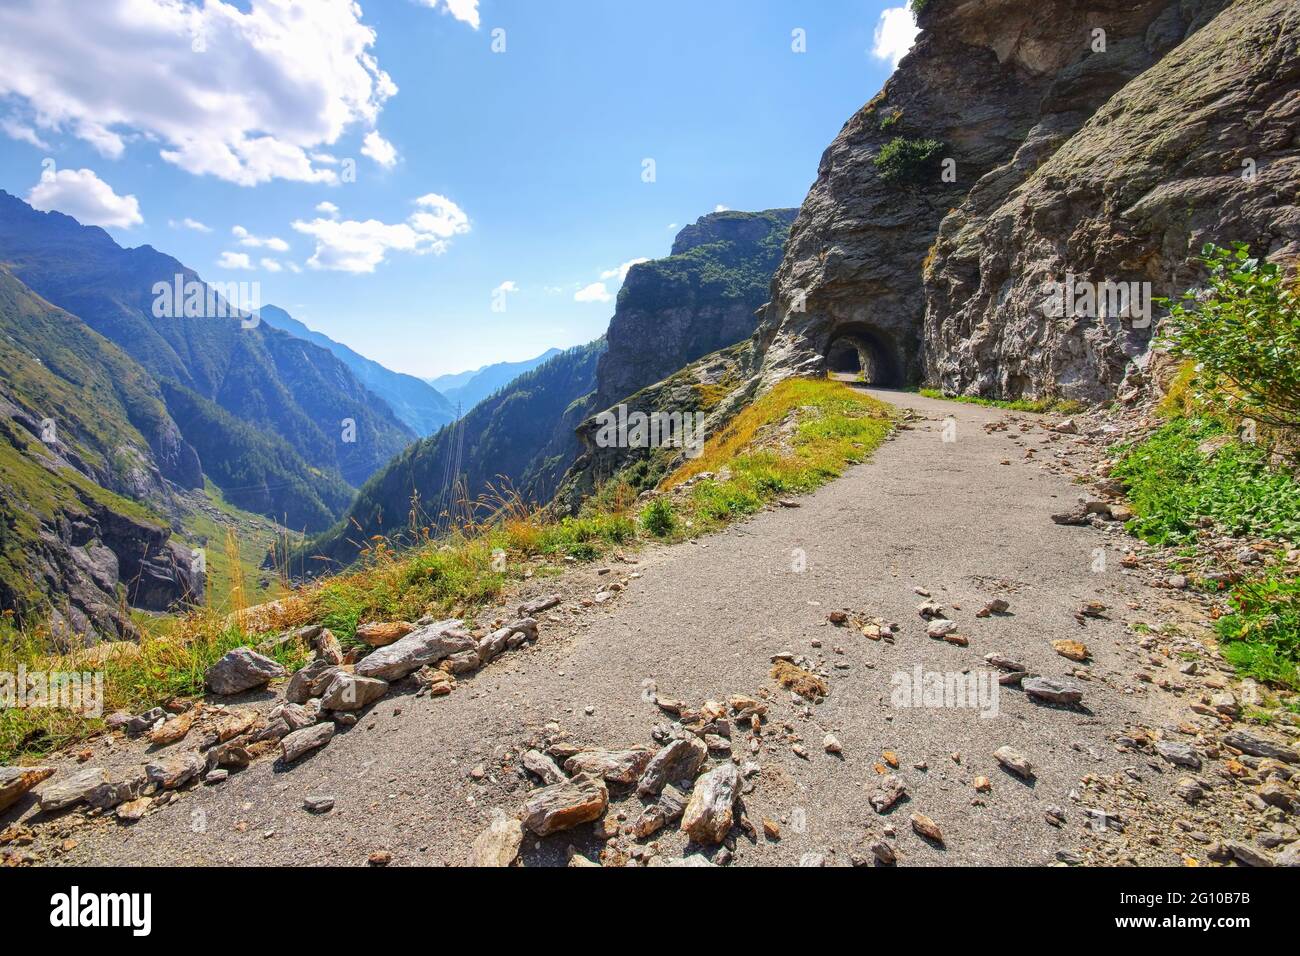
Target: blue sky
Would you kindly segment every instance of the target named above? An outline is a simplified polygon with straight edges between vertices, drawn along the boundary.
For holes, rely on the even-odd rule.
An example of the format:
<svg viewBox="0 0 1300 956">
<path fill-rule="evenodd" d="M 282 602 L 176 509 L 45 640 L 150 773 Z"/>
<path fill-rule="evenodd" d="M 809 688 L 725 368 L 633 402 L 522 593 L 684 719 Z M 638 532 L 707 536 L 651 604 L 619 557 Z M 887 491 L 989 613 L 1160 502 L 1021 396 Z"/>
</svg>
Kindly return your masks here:
<svg viewBox="0 0 1300 956">
<path fill-rule="evenodd" d="M 893 4 L 858 0 L 364 0 L 359 18 L 347 0 L 242 0 L 103 0 L 90 8 L 73 0 L 5 0 L 0 27 L 0 186 L 41 206 L 102 222 L 122 245 L 153 244 L 213 279 L 259 281 L 262 299 L 394 369 L 429 376 L 584 343 L 604 332 L 623 263 L 666 255 L 677 228 L 720 206 L 744 210 L 801 204 L 822 153 L 846 120 L 881 87 L 910 38 L 910 18 Z M 794 30 L 804 30 L 806 52 L 794 53 Z M 654 160 L 654 182 L 643 176 L 646 159 Z"/>
</svg>

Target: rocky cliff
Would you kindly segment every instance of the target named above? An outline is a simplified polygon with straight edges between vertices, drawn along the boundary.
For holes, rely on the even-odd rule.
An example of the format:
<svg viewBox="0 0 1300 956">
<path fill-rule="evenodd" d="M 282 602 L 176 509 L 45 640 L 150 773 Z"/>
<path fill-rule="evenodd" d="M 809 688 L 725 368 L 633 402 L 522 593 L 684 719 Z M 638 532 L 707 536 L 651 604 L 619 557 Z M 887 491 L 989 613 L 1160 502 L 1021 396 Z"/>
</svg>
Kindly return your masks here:
<svg viewBox="0 0 1300 956">
<path fill-rule="evenodd" d="M 1166 0 L 1026 3 L 1021 0 L 929 0 L 918 17 L 923 33 L 882 92 L 849 121 L 822 158 L 817 177 L 795 224 L 750 360 L 760 388 L 791 374 L 821 373 L 838 341 L 858 351 L 870 379 L 882 384 L 934 383 L 949 391 L 1005 398 L 1053 395 L 1099 400 L 1115 394 L 1128 362 L 1146 348 L 1151 326 L 1126 314 L 1053 314 L 1043 307 L 1046 284 L 1075 278 L 1130 287 L 1141 297 L 1178 292 L 1194 274 L 1189 262 L 1202 240 L 1244 240 L 1274 255 L 1292 255 L 1296 241 L 1296 8 L 1283 0 Z"/>
<path fill-rule="evenodd" d="M 606 336 L 609 348 L 600 360 L 594 409 L 601 410 L 672 374 L 694 360 L 749 337 L 756 325 L 755 312 L 765 303 L 770 280 L 780 261 L 796 210 L 776 209 L 756 213 L 728 211 L 707 215 L 679 231 L 669 257 L 634 265 L 626 276 Z"/>
<path fill-rule="evenodd" d="M 1014 397 L 1052 395 L 1102 401 L 1115 395 L 1131 363 L 1146 352 L 1160 308 L 1116 310 L 1105 303 L 1065 310 L 1043 293 L 1072 275 L 1083 292 L 1121 286 L 1131 302 L 1176 296 L 1200 278 L 1194 258 L 1204 242 L 1247 242 L 1255 253 L 1293 262 L 1300 250 L 1300 9 L 1286 0 L 1239 0 L 1209 19 L 1219 4 L 1169 4 L 1149 27 L 1138 50 L 1170 52 L 1108 99 L 1067 139 L 1054 116 L 1037 127 L 1011 161 L 988 176 L 942 224 L 925 282 L 925 377 L 950 392 Z M 1085 58 L 1080 68 L 1104 55 Z"/>
</svg>

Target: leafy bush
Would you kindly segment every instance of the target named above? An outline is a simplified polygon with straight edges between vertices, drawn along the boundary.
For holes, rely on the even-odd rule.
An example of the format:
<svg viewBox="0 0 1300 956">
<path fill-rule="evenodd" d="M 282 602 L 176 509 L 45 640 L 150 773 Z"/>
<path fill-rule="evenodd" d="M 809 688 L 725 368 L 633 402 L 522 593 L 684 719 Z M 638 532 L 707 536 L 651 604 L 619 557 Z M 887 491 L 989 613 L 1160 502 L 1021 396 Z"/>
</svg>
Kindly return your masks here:
<svg viewBox="0 0 1300 956">
<path fill-rule="evenodd" d="M 904 137 L 895 137 L 881 149 L 873 162 L 883 181 L 893 184 L 918 182 L 929 173 L 937 170 L 939 156 L 945 147 L 942 142 L 932 139 L 915 140 Z"/>
<path fill-rule="evenodd" d="M 1269 468 L 1265 449 L 1235 441 L 1224 422 L 1207 418 L 1178 418 L 1163 425 L 1142 442 L 1119 449 L 1121 457 L 1112 474 L 1125 483 L 1137 517 L 1129 523 L 1129 530 L 1151 543 L 1166 546 L 1194 541 L 1196 524 L 1205 516 L 1234 534 L 1280 537 L 1300 541 L 1300 485 L 1289 475 Z M 1201 453 L 1199 446 L 1212 438 L 1222 445 L 1212 454 Z"/>
<path fill-rule="evenodd" d="M 1217 632 L 1223 643 L 1223 656 L 1242 673 L 1260 680 L 1293 688 L 1300 688 L 1300 577 L 1275 568 L 1260 579 L 1246 582 L 1235 588 L 1228 599 L 1233 612 L 1216 621 Z"/>
<path fill-rule="evenodd" d="M 641 512 L 641 522 L 643 527 L 647 532 L 655 537 L 664 538 L 672 534 L 677 526 L 677 519 L 671 503 L 666 498 L 656 498 Z"/>
<path fill-rule="evenodd" d="M 1175 354 L 1198 362 L 1202 389 L 1227 412 L 1290 428 L 1300 421 L 1300 300 L 1295 281 L 1284 278 L 1277 265 L 1251 257 L 1247 245 L 1238 243 L 1230 250 L 1208 243 L 1202 250 L 1202 260 L 1210 270 L 1207 288 L 1202 293 L 1186 292 L 1181 303 L 1171 305 L 1167 337 Z"/>
</svg>

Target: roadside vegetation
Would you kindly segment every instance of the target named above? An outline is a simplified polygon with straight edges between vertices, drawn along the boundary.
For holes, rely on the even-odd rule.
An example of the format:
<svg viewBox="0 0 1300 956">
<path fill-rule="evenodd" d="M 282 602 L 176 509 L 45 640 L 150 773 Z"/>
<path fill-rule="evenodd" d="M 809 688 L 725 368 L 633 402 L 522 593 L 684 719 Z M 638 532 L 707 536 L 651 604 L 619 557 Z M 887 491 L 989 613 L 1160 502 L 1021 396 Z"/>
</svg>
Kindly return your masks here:
<svg viewBox="0 0 1300 956">
<path fill-rule="evenodd" d="M 1169 305 L 1164 344 L 1184 361 L 1158 411 L 1166 421 L 1141 441 L 1113 449 L 1118 461 L 1112 475 L 1125 483 L 1135 514 L 1128 529 L 1150 543 L 1163 547 L 1191 546 L 1208 535 L 1225 534 L 1275 542 L 1276 548 L 1256 573 L 1235 564 L 1230 555 L 1219 558 L 1231 574 L 1226 596 L 1228 612 L 1215 621 L 1223 655 L 1244 676 L 1293 690 L 1300 689 L 1300 568 L 1285 555 L 1300 545 L 1300 483 L 1296 477 L 1297 424 L 1300 417 L 1300 303 L 1294 278 L 1286 278 L 1274 265 L 1254 259 L 1242 244 L 1229 249 L 1208 245 L 1201 252 L 1209 274 L 1205 288 Z"/>
<path fill-rule="evenodd" d="M 376 537 L 354 569 L 283 593 L 274 604 L 248 608 L 256 591 L 245 582 L 249 569 L 236 550 L 208 569 L 229 579 L 210 585 L 224 596 L 220 607 L 164 618 L 137 617 L 143 636 L 139 644 L 108 645 L 115 653 L 82 652 L 60 657 L 48 656 L 49 634 L 39 627 L 20 626 L 12 617 L 0 617 L 0 671 L 99 671 L 104 675 L 104 716 L 120 709 L 137 713 L 176 698 L 201 697 L 205 670 L 237 646 L 255 646 L 288 629 L 314 623 L 328 626 L 346 647 L 354 642 L 357 625 L 372 621 L 415 620 L 425 615 L 468 617 L 501 597 L 512 583 L 527 577 L 558 575 L 571 563 L 591 560 L 651 540 L 675 540 L 704 533 L 759 510 L 775 497 L 808 492 L 842 473 L 847 464 L 862 461 L 887 437 L 892 427 L 889 407 L 839 382 L 800 379 L 783 382 L 740 414 L 705 446 L 704 455 L 683 465 L 661 482 L 662 493 L 648 502 L 638 501 L 638 489 L 624 479 L 606 484 L 575 515 L 555 516 L 546 510 L 526 507 L 514 492 L 502 488 L 478 503 L 480 517 L 436 539 L 429 536 L 400 552 Z M 32 758 L 69 745 L 102 728 L 102 719 L 46 708 L 0 710 L 0 761 Z M 306 651 L 289 644 L 264 650 L 291 672 L 307 662 Z M 672 492 L 693 477 L 691 487 Z"/>
<path fill-rule="evenodd" d="M 1042 413 L 1075 414 L 1081 412 L 1087 407 L 1084 403 L 1073 400 L 1056 398 L 1005 400 L 973 396 L 950 396 L 937 389 L 929 388 L 919 388 L 918 393 L 925 397 L 987 407 L 992 407 L 1021 412 Z"/>
</svg>

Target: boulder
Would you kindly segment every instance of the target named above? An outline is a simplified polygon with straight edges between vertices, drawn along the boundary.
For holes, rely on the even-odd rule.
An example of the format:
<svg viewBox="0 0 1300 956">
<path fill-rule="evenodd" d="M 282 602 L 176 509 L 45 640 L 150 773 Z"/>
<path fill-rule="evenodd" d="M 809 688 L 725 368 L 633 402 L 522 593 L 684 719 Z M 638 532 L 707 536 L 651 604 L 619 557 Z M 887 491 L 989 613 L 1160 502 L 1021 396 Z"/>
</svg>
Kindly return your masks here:
<svg viewBox="0 0 1300 956">
<path fill-rule="evenodd" d="M 1032 766 L 1028 759 L 1009 746 L 1003 746 L 994 751 L 993 757 L 1005 768 L 1025 780 L 1032 780 L 1034 776 Z"/>
<path fill-rule="evenodd" d="M 47 812 L 57 811 L 83 802 L 94 789 L 109 782 L 108 771 L 98 767 L 88 767 L 78 770 L 69 776 L 59 779 L 45 788 L 38 796 L 41 810 Z"/>
<path fill-rule="evenodd" d="M 547 755 L 535 749 L 525 752 L 523 759 L 524 768 L 539 777 L 547 785 L 561 782 L 567 779 L 553 759 Z"/>
<path fill-rule="evenodd" d="M 325 710 L 342 711 L 360 710 L 382 697 L 387 691 L 389 686 L 386 681 L 347 673 L 339 672 L 334 677 L 322 696 L 320 703 L 321 708 Z"/>
<path fill-rule="evenodd" d="M 0 814 L 19 800 L 27 792 L 40 783 L 54 775 L 56 769 L 46 766 L 36 766 L 32 767 L 0 767 Z"/>
<path fill-rule="evenodd" d="M 474 867 L 509 867 L 517 858 L 523 839 L 523 827 L 519 819 L 507 817 L 498 810 L 490 826 L 475 839 L 468 856 L 468 865 Z"/>
<path fill-rule="evenodd" d="M 875 788 L 868 796 L 868 801 L 877 814 L 883 814 L 890 810 L 897 802 L 907 795 L 906 787 L 902 780 L 893 774 L 886 774 L 880 778 Z"/>
<path fill-rule="evenodd" d="M 282 666 L 247 647 L 239 647 L 229 652 L 207 670 L 204 683 L 213 693 L 223 696 L 234 695 L 264 686 L 274 679 L 283 677 L 286 672 Z"/>
<path fill-rule="evenodd" d="M 1033 699 L 1050 703 L 1071 705 L 1080 703 L 1083 696 L 1083 687 L 1077 682 L 1067 678 L 1030 677 L 1023 679 L 1021 685 L 1025 692 Z"/>
<path fill-rule="evenodd" d="M 361 676 L 395 682 L 427 665 L 435 664 L 447 657 L 464 651 L 477 649 L 477 643 L 470 634 L 461 629 L 462 620 L 449 619 L 424 626 L 390 645 L 380 648 L 363 658 L 356 666 L 356 673 Z"/>
<path fill-rule="evenodd" d="M 681 820 L 680 829 L 698 843 L 708 845 L 720 843 L 726 837 L 734 821 L 734 804 L 738 794 L 739 774 L 735 764 L 726 763 L 702 775 L 697 781 Z"/>
<path fill-rule="evenodd" d="M 336 730 L 335 724 L 331 722 L 324 722 L 294 732 L 284 737 L 281 743 L 283 760 L 287 763 L 292 763 L 308 753 L 328 744 Z"/>
<path fill-rule="evenodd" d="M 521 618 L 529 618 L 559 605 L 563 598 L 558 594 L 551 594 L 529 600 L 519 606 L 518 613 Z"/>
<path fill-rule="evenodd" d="M 619 751 L 599 750 L 584 751 L 568 759 L 563 768 L 570 774 L 585 773 L 601 777 L 608 782 L 623 785 L 630 785 L 637 782 L 656 753 L 651 750 L 639 748 Z"/>
<path fill-rule="evenodd" d="M 1223 744 L 1249 755 L 1264 758 L 1271 758 L 1290 763 L 1300 762 L 1300 754 L 1293 748 L 1281 745 L 1244 730 L 1235 730 L 1223 736 Z"/>
<path fill-rule="evenodd" d="M 592 821 L 603 815 L 608 805 L 608 791 L 602 780 L 583 774 L 564 782 L 551 785 L 532 792 L 525 802 L 522 813 L 523 825 L 537 836 L 544 836 Z"/>
<path fill-rule="evenodd" d="M 416 629 L 416 625 L 406 622 L 377 622 L 360 625 L 356 630 L 356 637 L 372 647 L 377 648 L 390 645 L 411 633 Z"/>
<path fill-rule="evenodd" d="M 289 703 L 304 704 L 312 698 L 321 696 L 339 670 L 338 665 L 325 658 L 317 658 L 293 674 L 286 687 L 285 698 Z"/>
<path fill-rule="evenodd" d="M 176 789 L 194 780 L 206 769 L 207 763 L 206 758 L 197 752 L 192 751 L 166 760 L 149 763 L 145 769 L 147 779 L 162 789 Z"/>
<path fill-rule="evenodd" d="M 679 781 L 692 781 L 708 757 L 707 746 L 694 736 L 671 741 L 657 752 L 648 763 L 638 783 L 637 792 L 641 797 L 657 796 L 667 784 Z"/>
</svg>

